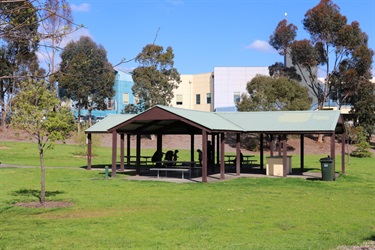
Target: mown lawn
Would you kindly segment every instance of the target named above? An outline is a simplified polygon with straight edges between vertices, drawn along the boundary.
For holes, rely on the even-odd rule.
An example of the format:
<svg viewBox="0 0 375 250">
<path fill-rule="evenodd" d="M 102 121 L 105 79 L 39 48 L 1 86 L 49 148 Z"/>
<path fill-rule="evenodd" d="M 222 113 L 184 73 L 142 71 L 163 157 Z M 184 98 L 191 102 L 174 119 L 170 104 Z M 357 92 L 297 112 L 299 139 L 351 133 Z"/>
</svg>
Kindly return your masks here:
<svg viewBox="0 0 375 250">
<path fill-rule="evenodd" d="M 351 164 L 347 168 L 347 174 L 332 182 L 314 181 L 290 178 L 240 178 L 228 181 L 211 183 L 186 183 L 182 184 L 151 181 L 129 181 L 126 174 L 120 174 L 114 179 L 105 179 L 103 170 L 86 171 L 79 167 L 86 165 L 86 159 L 68 157 L 74 150 L 70 145 L 57 145 L 54 151 L 50 151 L 46 165 L 55 167 L 48 168 L 46 178 L 47 200 L 53 200 L 74 202 L 74 206 L 65 208 L 25 208 L 12 205 L 21 201 L 38 201 L 37 195 L 39 188 L 40 168 L 0 168 L 0 249 L 109 249 L 113 248 L 158 249 L 333 249 L 340 245 L 354 245 L 375 237 L 375 159 L 351 159 Z M 37 155 L 28 155 L 28 146 L 23 143 L 14 143 L 1 148 L 0 154 L 2 163 L 20 164 L 21 159 L 28 165 L 38 165 Z M 110 149 L 106 148 L 98 150 L 97 164 L 110 163 Z M 319 166 L 318 156 L 306 156 L 306 165 L 311 168 Z M 14 147 L 21 149 L 13 153 Z M 64 165 L 68 168 L 56 168 Z"/>
</svg>

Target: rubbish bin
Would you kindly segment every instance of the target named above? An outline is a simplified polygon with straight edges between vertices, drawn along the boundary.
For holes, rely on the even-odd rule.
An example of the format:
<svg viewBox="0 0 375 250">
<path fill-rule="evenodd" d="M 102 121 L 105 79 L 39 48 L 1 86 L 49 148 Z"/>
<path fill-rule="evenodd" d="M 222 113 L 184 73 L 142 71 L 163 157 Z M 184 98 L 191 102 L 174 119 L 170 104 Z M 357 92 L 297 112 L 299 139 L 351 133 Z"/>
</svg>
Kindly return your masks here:
<svg viewBox="0 0 375 250">
<path fill-rule="evenodd" d="M 325 181 L 331 181 L 335 180 L 334 165 L 334 159 L 333 159 L 329 157 L 325 158 L 320 158 L 322 176 L 322 180 Z"/>
</svg>

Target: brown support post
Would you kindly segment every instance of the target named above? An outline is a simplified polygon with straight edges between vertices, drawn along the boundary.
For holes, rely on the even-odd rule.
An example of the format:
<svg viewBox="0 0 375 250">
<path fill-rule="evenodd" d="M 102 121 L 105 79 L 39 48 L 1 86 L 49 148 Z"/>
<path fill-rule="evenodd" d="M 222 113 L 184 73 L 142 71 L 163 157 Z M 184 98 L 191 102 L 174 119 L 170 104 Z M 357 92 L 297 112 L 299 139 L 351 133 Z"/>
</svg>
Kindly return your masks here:
<svg viewBox="0 0 375 250">
<path fill-rule="evenodd" d="M 140 134 L 137 134 L 136 137 L 136 175 L 140 175 L 140 160 L 141 144 L 141 138 Z"/>
<path fill-rule="evenodd" d="M 260 169 L 263 170 L 264 168 L 264 135 L 262 132 L 260 135 Z"/>
<path fill-rule="evenodd" d="M 215 152 L 216 150 L 215 145 L 216 145 L 215 141 L 216 143 L 215 138 L 215 134 L 211 134 L 212 148 L 212 156 L 211 154 L 212 160 L 211 158 L 212 164 L 212 170 L 214 170 L 215 166 L 215 158 L 216 158 L 215 156 L 216 152 Z"/>
<path fill-rule="evenodd" d="M 115 129 L 112 133 L 112 170 L 111 177 L 116 177 L 117 161 L 117 133 Z"/>
<path fill-rule="evenodd" d="M 158 134 L 156 135 L 157 137 L 157 149 L 155 149 L 159 152 L 162 152 L 162 134 Z M 156 166 L 159 167 L 162 165 L 160 163 L 156 163 Z M 163 154 L 162 157 L 163 159 Z"/>
<path fill-rule="evenodd" d="M 274 137 L 271 133 L 270 137 L 270 141 L 271 139 L 270 144 L 270 155 L 272 158 L 274 151 L 273 152 L 274 147 Z"/>
<path fill-rule="evenodd" d="M 335 162 L 336 164 L 335 157 L 335 133 L 333 132 L 331 136 L 331 159 L 335 160 L 333 162 L 334 176 L 334 180 L 335 178 L 335 168 L 336 170 L 335 165 L 336 165 Z"/>
<path fill-rule="evenodd" d="M 123 173 L 124 169 L 124 134 L 122 134 L 124 133 L 120 134 L 120 159 L 121 157 L 120 162 L 120 169 Z"/>
<path fill-rule="evenodd" d="M 127 134 L 127 165 L 129 169 L 130 165 L 130 153 L 131 145 L 130 147 L 131 138 L 130 134 Z"/>
<path fill-rule="evenodd" d="M 220 143 L 220 134 L 217 134 L 216 153 L 216 165 L 219 169 L 220 163 L 220 151 L 221 153 L 220 146 L 221 148 Z"/>
<path fill-rule="evenodd" d="M 342 135 L 342 154 L 341 152 L 342 156 L 341 158 L 342 162 L 342 174 L 345 174 L 345 170 L 346 172 L 345 167 L 345 147 L 346 135 L 344 132 Z"/>
<path fill-rule="evenodd" d="M 207 133 L 206 131 L 202 131 L 202 182 L 207 182 L 207 148 L 208 141 L 207 140 Z"/>
<path fill-rule="evenodd" d="M 287 175 L 287 171 L 288 173 L 287 168 L 287 144 L 286 135 L 284 135 L 283 138 L 282 142 L 283 150 L 283 177 L 286 177 Z"/>
<path fill-rule="evenodd" d="M 91 133 L 88 133 L 87 136 L 87 142 L 88 146 L 87 151 L 87 170 L 91 170 L 91 166 L 92 162 L 91 164 L 92 154 L 92 137 Z"/>
<path fill-rule="evenodd" d="M 277 142 L 278 148 L 278 155 L 281 156 L 281 143 L 282 143 L 281 139 L 281 135 L 278 135 L 278 144 Z"/>
<path fill-rule="evenodd" d="M 194 134 L 191 134 L 190 145 L 190 152 L 191 150 L 190 157 L 191 161 L 194 161 L 194 152 L 195 154 L 194 147 Z"/>
<path fill-rule="evenodd" d="M 162 151 L 162 134 L 157 134 L 157 149 L 159 152 L 159 149 L 161 153 Z"/>
<path fill-rule="evenodd" d="M 300 137 L 300 169 L 302 173 L 304 170 L 304 134 L 301 134 Z"/>
<path fill-rule="evenodd" d="M 240 150 L 240 134 L 238 133 L 236 133 L 236 175 L 239 176 L 240 176 L 240 172 L 241 166 L 242 163 L 240 159 L 241 159 L 240 154 L 241 153 Z"/>
<path fill-rule="evenodd" d="M 220 148 L 221 146 L 220 153 L 220 179 L 225 179 L 225 162 L 224 158 L 225 144 L 225 140 L 224 133 L 221 133 L 220 140 Z"/>
</svg>

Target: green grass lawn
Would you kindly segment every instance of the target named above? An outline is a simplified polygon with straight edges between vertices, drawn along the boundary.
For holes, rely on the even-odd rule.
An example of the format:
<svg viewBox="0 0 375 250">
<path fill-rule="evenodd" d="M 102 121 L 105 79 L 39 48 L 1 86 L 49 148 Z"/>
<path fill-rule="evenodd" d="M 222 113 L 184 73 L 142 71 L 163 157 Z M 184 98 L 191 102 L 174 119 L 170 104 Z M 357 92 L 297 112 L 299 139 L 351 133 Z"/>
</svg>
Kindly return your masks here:
<svg viewBox="0 0 375 250">
<path fill-rule="evenodd" d="M 171 183 L 152 181 L 129 181 L 126 174 L 120 174 L 114 179 L 105 179 L 103 170 L 86 171 L 79 167 L 86 165 L 86 159 L 72 157 L 76 147 L 68 145 L 57 145 L 53 151 L 47 151 L 46 158 L 46 180 L 47 200 L 68 201 L 74 203 L 73 207 L 61 208 L 25 208 L 12 205 L 21 201 L 37 201 L 40 184 L 40 168 L 0 168 L 0 249 L 144 249 L 333 249 L 340 245 L 353 245 L 375 238 L 375 159 L 351 159 L 351 164 L 347 166 L 347 174 L 332 182 L 314 181 L 291 178 L 240 178 L 222 182 L 208 183 Z M 38 153 L 35 144 L 24 143 L 2 142 L 0 154 L 2 163 L 38 166 Z M 92 164 L 109 164 L 111 159 L 110 148 L 100 148 Z M 318 170 L 320 156 L 306 155 L 306 167 Z M 292 161 L 294 166 L 298 165 L 299 157 L 295 156 Z M 185 152 L 180 151 L 180 157 L 184 157 Z M 143 154 L 153 154 L 144 150 Z M 68 168 L 56 168 L 63 165 Z"/>
</svg>

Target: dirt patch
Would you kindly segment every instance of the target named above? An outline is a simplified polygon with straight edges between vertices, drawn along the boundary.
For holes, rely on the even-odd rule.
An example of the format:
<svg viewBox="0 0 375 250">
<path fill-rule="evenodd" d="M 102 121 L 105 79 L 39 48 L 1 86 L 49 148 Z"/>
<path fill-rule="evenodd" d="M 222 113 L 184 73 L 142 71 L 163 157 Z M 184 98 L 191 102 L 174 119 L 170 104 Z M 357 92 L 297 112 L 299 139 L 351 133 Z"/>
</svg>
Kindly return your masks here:
<svg viewBox="0 0 375 250">
<path fill-rule="evenodd" d="M 73 206 L 74 204 L 70 202 L 56 201 L 47 201 L 43 203 L 43 204 L 39 202 L 20 202 L 13 205 L 15 206 L 19 206 L 27 208 L 61 208 Z"/>
<path fill-rule="evenodd" d="M 375 250 L 375 241 L 368 241 L 370 242 L 365 242 L 363 245 L 359 246 L 341 246 L 336 249 L 341 250 Z"/>
</svg>

